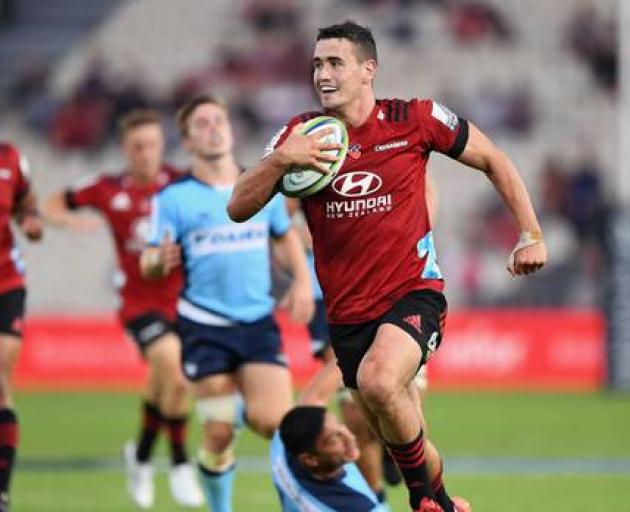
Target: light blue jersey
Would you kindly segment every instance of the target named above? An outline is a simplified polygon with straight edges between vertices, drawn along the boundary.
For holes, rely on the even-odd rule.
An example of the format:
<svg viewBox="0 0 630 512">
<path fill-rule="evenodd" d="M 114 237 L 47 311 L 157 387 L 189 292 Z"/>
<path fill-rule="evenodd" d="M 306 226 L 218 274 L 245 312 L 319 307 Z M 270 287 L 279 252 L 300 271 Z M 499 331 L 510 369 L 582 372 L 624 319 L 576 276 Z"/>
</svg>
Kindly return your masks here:
<svg viewBox="0 0 630 512">
<path fill-rule="evenodd" d="M 240 224 L 229 219 L 226 209 L 233 187 L 219 187 L 211 186 L 190 175 L 164 188 L 154 199 L 149 245 L 158 246 L 168 232 L 173 241 L 181 245 L 185 280 L 178 309 L 179 313 L 196 321 L 218 325 L 216 321 L 204 322 L 205 318 L 219 317 L 231 321 L 250 323 L 270 314 L 274 306 L 271 290 L 269 251 L 269 236 L 277 237 L 285 234 L 291 225 L 283 198 L 277 195 L 258 213 L 247 222 Z"/>
<path fill-rule="evenodd" d="M 336 478 L 325 480 L 316 479 L 310 475 L 294 460 L 287 454 L 278 431 L 273 436 L 271 444 L 272 479 L 280 498 L 283 512 L 385 512 L 389 510 L 385 505 L 379 504 L 376 496 L 367 483 L 354 463 L 349 463 L 345 465 L 341 474 Z"/>
<path fill-rule="evenodd" d="M 319 283 L 316 273 L 315 268 L 314 255 L 312 250 L 307 250 L 307 261 L 310 273 L 313 289 L 313 296 L 315 300 L 323 300 L 323 292 Z"/>
</svg>

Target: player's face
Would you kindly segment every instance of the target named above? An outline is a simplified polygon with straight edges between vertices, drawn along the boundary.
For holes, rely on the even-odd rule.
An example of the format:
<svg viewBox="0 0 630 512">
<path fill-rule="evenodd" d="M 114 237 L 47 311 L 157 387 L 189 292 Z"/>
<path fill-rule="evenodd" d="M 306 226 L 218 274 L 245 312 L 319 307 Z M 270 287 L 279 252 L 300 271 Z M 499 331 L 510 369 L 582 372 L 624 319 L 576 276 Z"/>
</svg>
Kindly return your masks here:
<svg viewBox="0 0 630 512">
<path fill-rule="evenodd" d="M 189 117 L 188 122 L 188 132 L 185 142 L 187 148 L 194 154 L 206 159 L 212 159 L 221 157 L 231 153 L 233 145 L 233 137 L 232 130 L 228 115 L 225 109 L 218 105 L 207 103 L 198 106 Z"/>
<path fill-rule="evenodd" d="M 322 432 L 318 438 L 316 445 L 316 451 L 314 459 L 316 462 L 316 468 L 320 471 L 334 471 L 346 463 L 356 461 L 360 455 L 355 436 L 350 432 L 346 426 L 341 423 L 331 414 L 327 412 Z"/>
<path fill-rule="evenodd" d="M 346 39 L 325 39 L 317 42 L 314 52 L 313 65 L 313 83 L 322 107 L 327 110 L 338 110 L 355 101 L 367 90 L 371 89 L 377 63 L 371 59 L 360 61 L 354 43 Z"/>
<path fill-rule="evenodd" d="M 125 155 L 131 172 L 136 173 L 146 178 L 156 175 L 160 168 L 162 163 L 164 147 L 164 136 L 162 128 L 159 124 L 155 124 L 151 123 L 138 126 L 129 130 L 124 136 L 122 142 L 122 148 Z"/>
</svg>

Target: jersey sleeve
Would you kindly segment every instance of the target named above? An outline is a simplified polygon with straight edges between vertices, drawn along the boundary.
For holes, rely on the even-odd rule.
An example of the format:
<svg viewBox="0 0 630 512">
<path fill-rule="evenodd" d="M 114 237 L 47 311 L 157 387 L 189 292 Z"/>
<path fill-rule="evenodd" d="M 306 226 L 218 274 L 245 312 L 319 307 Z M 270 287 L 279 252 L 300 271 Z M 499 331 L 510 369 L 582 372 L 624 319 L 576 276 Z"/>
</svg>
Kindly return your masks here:
<svg viewBox="0 0 630 512">
<path fill-rule="evenodd" d="M 0 143 L 0 159 L 7 162 L 10 174 L 8 178 L 11 181 L 12 193 L 16 204 L 29 192 L 30 188 L 29 165 L 27 160 L 15 146 L 11 144 L 6 144 Z"/>
<path fill-rule="evenodd" d="M 88 206 L 101 210 L 103 209 L 104 191 L 105 178 L 96 176 L 91 176 L 80 180 L 74 185 L 65 190 L 65 199 L 66 205 L 69 209 L 73 210 Z"/>
<path fill-rule="evenodd" d="M 170 194 L 162 192 L 153 197 L 152 202 L 150 231 L 147 245 L 157 247 L 167 234 L 173 242 L 178 242 L 179 231 L 177 224 L 177 211 Z"/>
<path fill-rule="evenodd" d="M 17 165 L 16 182 L 16 196 L 19 200 L 28 193 L 30 189 L 30 167 L 27 158 L 16 149 L 16 161 Z"/>
<path fill-rule="evenodd" d="M 270 201 L 268 208 L 270 208 L 269 219 L 269 224 L 271 236 L 277 238 L 285 234 L 291 226 L 291 222 L 288 213 L 286 202 L 283 196 L 277 195 Z"/>
<path fill-rule="evenodd" d="M 426 151 L 437 151 L 453 158 L 457 158 L 463 151 L 468 140 L 468 120 L 459 117 L 449 109 L 443 105 L 433 100 L 417 100 L 417 107 L 422 139 Z"/>
</svg>

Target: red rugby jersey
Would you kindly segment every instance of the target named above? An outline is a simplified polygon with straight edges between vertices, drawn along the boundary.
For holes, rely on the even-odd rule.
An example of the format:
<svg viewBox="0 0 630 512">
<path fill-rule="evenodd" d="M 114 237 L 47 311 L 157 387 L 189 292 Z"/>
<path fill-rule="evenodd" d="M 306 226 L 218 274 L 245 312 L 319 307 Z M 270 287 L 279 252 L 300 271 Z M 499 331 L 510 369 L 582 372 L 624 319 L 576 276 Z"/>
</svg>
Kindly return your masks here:
<svg viewBox="0 0 630 512">
<path fill-rule="evenodd" d="M 29 192 L 28 166 L 25 160 L 20 154 L 17 148 L 11 144 L 0 142 L 0 293 L 24 286 L 24 265 L 19 250 L 16 246 L 10 223 L 19 201 Z"/>
<path fill-rule="evenodd" d="M 137 183 L 126 173 L 116 176 L 103 175 L 81 182 L 77 186 L 66 191 L 66 204 L 72 209 L 88 206 L 99 210 L 107 221 L 114 238 L 119 266 L 124 275 L 124 282 L 120 290 L 122 303 L 119 311 L 122 321 L 126 322 L 138 316 L 151 311 L 159 312 L 174 321 L 176 301 L 183 283 L 181 272 L 176 270 L 163 279 L 151 280 L 144 279 L 140 273 L 139 258 L 148 238 L 150 225 L 151 202 L 153 195 L 182 175 L 169 167 L 163 166 L 153 184 L 143 186 Z"/>
<path fill-rule="evenodd" d="M 443 281 L 437 263 L 425 197 L 425 183 L 426 165 L 431 151 L 437 151 L 456 158 L 463 151 L 468 138 L 468 124 L 439 103 L 429 100 L 378 99 L 369 119 L 358 128 L 349 128 L 349 151 L 343 166 L 331 184 L 319 193 L 303 200 L 303 207 L 313 239 L 316 269 L 323 290 L 329 321 L 333 323 L 359 323 L 377 318 L 389 309 L 393 303 L 410 291 L 420 289 L 443 290 Z M 273 146 L 283 143 L 294 125 L 322 113 L 308 113 L 292 119 Z"/>
</svg>

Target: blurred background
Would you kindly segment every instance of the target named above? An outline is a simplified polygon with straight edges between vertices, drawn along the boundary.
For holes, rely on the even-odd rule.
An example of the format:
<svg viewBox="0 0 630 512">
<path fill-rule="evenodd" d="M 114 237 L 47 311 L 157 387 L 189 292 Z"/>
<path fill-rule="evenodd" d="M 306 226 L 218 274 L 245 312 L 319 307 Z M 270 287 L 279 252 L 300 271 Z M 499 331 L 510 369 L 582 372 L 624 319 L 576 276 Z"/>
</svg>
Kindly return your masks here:
<svg viewBox="0 0 630 512">
<path fill-rule="evenodd" d="M 41 195 L 95 172 L 116 172 L 124 166 L 116 146 L 115 126 L 118 115 L 136 106 L 156 106 L 165 112 L 169 136 L 169 160 L 185 166 L 171 114 L 185 98 L 208 90 L 228 100 L 237 132 L 237 154 L 245 167 L 257 161 L 268 138 L 296 112 L 317 108 L 310 83 L 310 57 L 317 28 L 348 17 L 374 28 L 381 62 L 376 89 L 380 97 L 432 97 L 480 126 L 515 160 L 535 200 L 552 258 L 545 273 L 527 280 L 506 279 L 504 261 L 516 238 L 510 219 L 486 180 L 437 156 L 429 165 L 440 191 L 438 254 L 447 277 L 450 303 L 453 307 L 511 305 L 599 308 L 603 302 L 603 273 L 607 251 L 604 228 L 614 204 L 618 154 L 618 45 L 615 1 L 540 1 L 357 0 L 302 2 L 295 0 L 130 1 L 110 0 L 58 0 L 44 4 L 35 0 L 2 0 L 0 30 L 0 135 L 16 142 L 30 158 L 35 184 Z M 112 306 L 112 252 L 107 250 L 108 232 L 86 241 L 79 251 L 73 234 L 54 233 L 41 248 L 28 249 L 32 312 L 99 311 Z M 57 293 L 67 282 L 73 282 L 72 293 Z M 82 254 L 76 265 L 64 264 Z"/>
<path fill-rule="evenodd" d="M 136 106 L 155 106 L 165 113 L 169 161 L 186 167 L 173 120 L 174 109 L 193 94 L 210 91 L 228 101 L 237 135 L 236 154 L 244 167 L 256 163 L 268 138 L 296 112 L 317 108 L 310 84 L 310 59 L 317 28 L 350 18 L 373 28 L 380 59 L 376 88 L 378 97 L 430 97 L 477 124 L 514 159 L 534 199 L 550 253 L 549 266 L 538 275 L 512 280 L 505 271 L 506 258 L 518 238 L 508 214 L 485 177 L 437 155 L 428 164 L 440 195 L 436 234 L 439 260 L 446 278 L 451 314 L 446 343 L 430 369 L 435 388 L 563 392 L 576 390 L 595 400 L 596 408 L 609 398 L 593 394 L 605 388 L 630 389 L 630 222 L 627 216 L 628 182 L 624 143 L 630 133 L 627 94 L 623 87 L 624 24 L 630 10 L 624 0 L 231 0 L 0 0 L 0 139 L 16 143 L 30 160 L 34 185 L 40 197 L 96 172 L 118 172 L 124 165 L 116 144 L 116 117 Z M 28 266 L 29 324 L 18 380 L 24 389 L 101 380 L 105 388 L 136 385 L 142 370 L 133 348 L 125 344 L 111 312 L 115 309 L 116 261 L 107 230 L 89 235 L 50 230 L 41 246 L 23 246 Z M 313 370 L 300 328 L 284 325 L 297 379 L 302 382 Z M 629 436 L 614 433 L 610 450 L 590 455 L 627 457 L 620 479 L 630 489 Z M 597 412 L 606 423 L 598 439 L 630 409 L 626 394 L 618 395 L 622 405 Z M 565 510 L 558 506 L 535 510 Z"/>
</svg>

